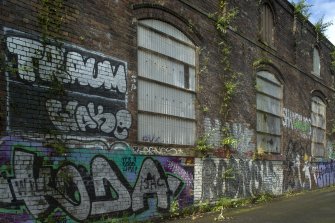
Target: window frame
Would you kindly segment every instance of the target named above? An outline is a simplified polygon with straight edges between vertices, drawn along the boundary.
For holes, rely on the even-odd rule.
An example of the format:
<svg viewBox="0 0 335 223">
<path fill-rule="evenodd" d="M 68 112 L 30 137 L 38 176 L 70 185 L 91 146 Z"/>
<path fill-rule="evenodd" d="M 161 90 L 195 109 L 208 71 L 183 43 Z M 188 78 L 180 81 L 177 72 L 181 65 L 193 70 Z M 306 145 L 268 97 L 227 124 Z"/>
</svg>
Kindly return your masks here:
<svg viewBox="0 0 335 223">
<path fill-rule="evenodd" d="M 138 126 L 137 139 L 139 143 L 166 145 L 191 146 L 195 145 L 197 128 L 196 123 L 196 101 L 197 79 L 197 71 L 198 49 L 193 41 L 187 36 L 177 27 L 161 20 L 155 19 L 138 20 L 137 29 L 137 69 L 138 73 L 137 102 L 137 118 Z M 191 99 L 188 100 L 190 105 L 178 105 L 182 107 L 188 106 L 188 110 L 181 109 L 180 113 L 172 114 L 168 112 L 172 110 L 170 96 L 166 96 L 166 104 L 164 105 L 169 111 L 165 112 L 154 110 L 150 108 L 145 108 L 138 103 L 153 101 L 149 96 L 143 99 L 140 87 L 147 83 L 148 89 L 153 88 L 162 89 L 159 91 L 153 91 L 153 93 L 158 92 L 171 92 L 164 95 L 169 95 L 174 92 L 178 95 L 181 94 Z M 139 39 L 141 34 L 139 29 L 145 29 L 148 33 L 144 34 L 141 38 L 147 38 L 151 41 L 157 41 L 154 36 L 159 35 L 164 39 L 161 44 L 169 44 L 173 47 L 175 44 L 179 44 L 192 51 L 194 56 L 190 62 L 184 53 L 178 54 L 179 53 L 172 54 L 180 56 L 175 58 L 167 53 L 153 50 L 142 46 Z M 141 74 L 144 64 L 141 65 L 143 58 L 139 58 L 146 53 L 148 59 L 158 61 L 167 68 L 169 63 L 177 65 L 181 69 L 174 71 L 179 73 L 179 78 L 173 75 L 173 81 L 161 75 L 167 75 L 174 72 L 162 71 L 161 70 L 151 71 L 155 73 L 147 76 Z M 144 132 L 143 126 L 145 118 L 149 122 L 153 122 L 153 129 L 160 129 L 156 136 L 162 140 L 157 141 L 153 138 L 148 140 L 143 138 Z M 180 128 L 186 128 L 183 132 L 181 129 L 179 135 L 168 129 L 168 126 L 176 128 L 180 123 Z M 184 133 L 189 135 L 192 134 L 189 140 L 183 139 L 185 136 L 179 136 Z M 177 99 L 181 101 L 184 99 L 176 98 L 172 101 L 177 103 Z M 176 32 L 176 36 L 168 32 Z M 159 128 L 157 123 L 161 123 L 162 126 Z M 152 35 L 151 37 L 144 35 Z M 179 69 L 175 67 L 173 69 Z"/>
<path fill-rule="evenodd" d="M 261 151 L 266 153 L 279 154 L 282 152 L 282 145 L 283 129 L 282 125 L 283 109 L 283 105 L 284 87 L 281 81 L 276 75 L 269 71 L 265 70 L 261 70 L 256 73 L 256 120 L 256 148 L 257 152 Z M 270 100 L 277 101 L 279 105 L 279 109 L 274 113 L 269 112 L 271 111 L 263 111 L 266 110 L 258 105 L 262 102 L 259 95 L 262 95 L 261 98 L 266 99 L 262 101 Z M 279 141 L 278 145 L 278 149 L 275 151 L 268 148 L 268 147 L 264 148 L 262 143 L 260 139 L 263 137 L 263 139 L 267 137 L 271 138 L 275 138 Z M 277 88 L 279 95 L 272 94 L 265 88 L 270 86 L 278 87 Z M 276 129 L 271 129 L 269 123 L 271 121 L 278 125 L 279 131 L 275 133 Z M 263 90 L 259 83 L 267 85 Z M 261 120 L 263 116 L 265 121 L 263 123 Z M 266 129 L 267 128 L 264 132 L 264 125 Z M 270 119 L 267 117 L 271 117 Z"/>
<path fill-rule="evenodd" d="M 327 112 L 327 105 L 325 102 L 324 98 L 321 97 L 317 95 L 312 95 L 311 100 L 311 149 L 311 153 L 312 157 L 317 158 L 325 158 L 326 156 L 326 147 L 327 147 L 326 143 L 327 120 L 327 116 L 326 118 Z M 314 141 L 314 139 L 319 137 L 314 135 L 316 131 L 314 130 L 323 131 L 323 142 L 318 141 Z M 315 144 L 322 145 L 322 150 L 324 151 L 321 151 L 322 155 L 318 155 L 321 153 L 318 151 L 315 151 Z M 323 126 L 320 126 L 320 124 L 314 122 L 320 120 L 320 118 L 316 118 L 314 117 L 319 117 L 323 118 L 322 123 Z M 313 105 L 313 104 L 315 105 L 319 104 L 321 106 L 317 108 L 318 113 L 314 111 L 315 109 Z M 325 113 L 321 114 L 320 113 L 320 109 L 322 112 L 322 106 Z"/>
<path fill-rule="evenodd" d="M 272 48 L 276 47 L 275 46 L 275 39 L 276 15 L 274 9 L 272 5 L 269 1 L 265 1 L 260 7 L 260 11 L 259 30 L 259 40 L 264 44 Z M 271 20 L 272 24 L 271 27 L 271 32 L 268 32 L 266 25 L 269 25 L 270 27 L 269 23 L 266 24 L 267 19 L 265 19 L 265 17 L 269 18 L 267 17 L 271 16 L 272 19 Z M 264 14 L 268 12 L 271 13 L 267 16 Z"/>
<path fill-rule="evenodd" d="M 315 46 L 313 49 L 313 55 L 312 53 L 313 57 L 312 62 L 313 63 L 312 66 L 312 74 L 320 78 L 321 78 L 321 56 L 319 48 Z"/>
</svg>

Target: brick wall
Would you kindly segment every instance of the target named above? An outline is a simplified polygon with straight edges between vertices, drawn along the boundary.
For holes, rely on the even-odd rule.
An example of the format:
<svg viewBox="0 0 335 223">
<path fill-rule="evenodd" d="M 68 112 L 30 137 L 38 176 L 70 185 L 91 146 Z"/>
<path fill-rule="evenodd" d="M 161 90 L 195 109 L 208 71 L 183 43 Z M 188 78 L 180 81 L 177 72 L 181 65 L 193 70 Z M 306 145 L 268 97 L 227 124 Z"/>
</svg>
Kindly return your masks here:
<svg viewBox="0 0 335 223">
<path fill-rule="evenodd" d="M 63 21 L 59 32 L 49 34 L 49 39 L 44 39 L 41 25 L 38 18 L 43 8 L 40 0 L 27 1 L 5 0 L 0 2 L 1 74 L 0 79 L 0 222 L 34 222 L 41 221 L 64 222 L 99 221 L 113 218 L 139 220 L 158 218 L 169 214 L 171 204 L 177 203 L 182 208 L 203 200 L 218 200 L 221 196 L 238 197 L 254 196 L 260 193 L 280 194 L 292 190 L 319 188 L 334 184 L 333 139 L 331 134 L 327 134 L 326 155 L 321 159 L 313 159 L 311 152 L 311 91 L 327 98 L 327 132 L 332 128 L 333 110 L 333 77 L 329 69 L 330 61 L 329 54 L 333 47 L 326 39 L 318 43 L 311 24 L 298 21 L 294 30 L 293 7 L 286 1 L 272 1 L 276 19 L 274 48 L 267 46 L 259 40 L 260 1 L 230 1 L 230 6 L 239 8 L 239 14 L 228 33 L 228 39 L 232 48 L 230 56 L 233 69 L 239 73 L 237 92 L 233 97 L 229 119 L 224 121 L 220 112 L 220 93 L 223 87 L 218 74 L 224 70 L 219 49 L 220 38 L 215 28 L 215 22 L 209 15 L 218 11 L 218 1 L 209 1 L 205 4 L 201 1 L 174 0 L 152 1 L 63 1 Z M 209 133 L 209 143 L 213 148 L 207 158 L 200 158 L 192 146 L 170 145 L 138 140 L 137 61 L 137 24 L 140 19 L 156 19 L 166 22 L 180 30 L 197 46 L 197 65 L 196 108 L 197 138 Z M 255 160 L 257 138 L 256 107 L 256 73 L 262 69 L 277 75 L 283 83 L 282 142 L 279 154 L 267 154 Z M 316 44 L 321 51 L 321 79 L 312 74 L 312 52 Z M 229 150 L 221 144 L 224 127 L 237 141 Z M 266 59 L 267 63 L 255 66 L 260 59 Z"/>
</svg>

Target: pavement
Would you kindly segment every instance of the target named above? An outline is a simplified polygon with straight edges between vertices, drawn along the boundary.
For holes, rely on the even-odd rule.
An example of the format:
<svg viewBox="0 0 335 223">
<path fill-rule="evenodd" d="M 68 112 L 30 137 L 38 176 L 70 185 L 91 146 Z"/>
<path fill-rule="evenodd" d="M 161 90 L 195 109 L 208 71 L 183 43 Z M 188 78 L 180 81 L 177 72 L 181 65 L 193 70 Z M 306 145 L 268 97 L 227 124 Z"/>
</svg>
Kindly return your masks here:
<svg viewBox="0 0 335 223">
<path fill-rule="evenodd" d="M 331 187 L 329 188 L 304 192 L 296 195 L 277 198 L 270 202 L 245 208 L 239 208 L 227 210 L 223 212 L 223 220 L 214 221 L 219 215 L 221 213 L 207 213 L 200 216 L 193 216 L 182 219 L 168 221 L 165 223 L 210 223 L 214 222 L 233 223 L 335 223 L 335 187 Z"/>
</svg>

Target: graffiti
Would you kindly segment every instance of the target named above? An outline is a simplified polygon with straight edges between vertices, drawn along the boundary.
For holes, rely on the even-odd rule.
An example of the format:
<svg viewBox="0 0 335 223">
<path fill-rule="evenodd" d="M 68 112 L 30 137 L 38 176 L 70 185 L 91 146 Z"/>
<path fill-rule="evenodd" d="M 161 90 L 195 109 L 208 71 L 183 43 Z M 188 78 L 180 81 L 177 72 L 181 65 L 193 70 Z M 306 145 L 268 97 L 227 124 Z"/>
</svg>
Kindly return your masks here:
<svg viewBox="0 0 335 223">
<path fill-rule="evenodd" d="M 99 132 L 103 132 L 108 134 L 113 132 L 114 136 L 119 139 L 126 139 L 128 136 L 128 130 L 131 125 L 131 117 L 130 113 L 126 110 L 119 110 L 115 115 L 111 113 L 104 113 L 104 107 L 100 105 L 96 107 L 92 101 L 86 106 L 81 106 L 78 101 L 69 101 L 65 107 L 65 110 L 62 106 L 62 102 L 52 99 L 46 100 L 46 106 L 50 119 L 56 128 L 63 131 L 67 132 L 72 131 L 76 132 L 79 131 L 85 132 L 89 129 L 95 129 Z"/>
<path fill-rule="evenodd" d="M 66 157 L 49 156 L 54 151 L 50 148 L 45 148 L 40 142 L 31 142 L 16 138 L 14 143 L 13 138 L 9 138 L 1 144 L 1 152 L 5 154 L 0 161 L 0 167 L 9 162 L 10 166 L 5 175 L 0 176 L 0 208 L 6 208 L 24 205 L 33 219 L 42 219 L 58 210 L 62 210 L 65 217 L 78 221 L 105 216 L 112 216 L 120 212 L 139 215 L 148 211 L 153 208 L 151 202 L 155 200 L 156 206 L 154 210 L 158 211 L 168 211 L 172 200 L 182 196 L 191 196 L 190 186 L 184 183 L 185 179 L 189 181 L 192 176 L 187 170 L 182 171 L 182 167 L 178 165 L 175 159 L 134 156 L 131 149 L 125 144 L 119 142 L 114 146 L 115 150 L 107 151 L 93 148 L 87 149 L 71 149 Z M 168 169 L 168 163 L 174 163 L 174 173 Z M 119 146 L 126 149 L 118 150 Z M 84 157 L 82 161 L 77 159 Z"/>
<path fill-rule="evenodd" d="M 320 188 L 333 185 L 335 184 L 335 164 L 333 161 L 327 162 L 310 162 L 308 154 L 308 145 L 303 145 L 301 142 L 297 141 L 290 140 L 288 144 L 286 157 L 287 157 L 284 167 L 284 178 L 283 185 L 284 191 L 288 191 L 300 189 L 309 189 Z"/>
<path fill-rule="evenodd" d="M 195 192 L 195 200 L 214 200 L 223 196 L 234 197 L 232 198 L 254 196 L 262 192 L 266 192 L 274 194 L 282 194 L 282 162 L 274 162 L 258 161 L 246 160 L 228 159 L 212 158 L 210 159 L 196 159 L 195 173 L 196 173 L 195 177 L 197 180 L 200 176 L 202 182 L 195 181 L 195 188 L 200 189 Z"/>
<path fill-rule="evenodd" d="M 142 139 L 143 143 L 144 142 L 159 143 L 161 140 L 159 136 L 154 136 L 156 135 L 151 136 L 149 135 L 145 135 L 147 136 L 143 136 Z"/>
<path fill-rule="evenodd" d="M 8 71 L 7 77 L 8 87 L 8 112 L 7 121 L 9 130 L 20 130 L 24 132 L 30 132 L 45 133 L 46 129 L 50 132 L 56 130 L 65 135 L 80 135 L 88 137 L 97 133 L 122 140 L 127 138 L 132 122 L 130 113 L 127 109 L 127 66 L 125 62 L 113 59 L 100 53 L 90 51 L 68 44 L 57 45 L 53 43 L 43 44 L 32 36 L 11 30 L 7 30 L 5 39 L 7 48 L 6 55 L 8 66 L 15 68 Z M 55 83 L 59 84 L 64 90 L 63 94 L 52 93 Z"/>
<path fill-rule="evenodd" d="M 126 75 L 125 64 L 114 60 L 102 57 L 96 59 L 97 55 L 92 55 L 84 54 L 66 47 L 60 48 L 56 46 L 43 44 L 40 42 L 29 38 L 14 36 L 8 36 L 6 39 L 7 47 L 8 51 L 17 56 L 18 73 L 21 79 L 30 82 L 37 82 L 37 78 L 45 82 L 51 82 L 54 78 L 58 78 L 61 83 L 68 84 L 73 84 L 77 83 L 80 86 L 88 86 L 95 89 L 101 88 L 110 91 L 117 91 L 121 93 L 126 93 Z M 65 69 L 61 68 L 65 65 Z M 55 73 L 58 73 L 55 77 Z"/>
<path fill-rule="evenodd" d="M 310 189 L 316 186 L 315 177 L 314 179 L 312 167 L 306 158 L 307 158 L 308 154 L 307 150 L 307 146 L 303 145 L 299 142 L 295 142 L 290 139 L 286 152 L 286 165 L 284 165 L 284 191 L 288 191 L 298 189 Z"/>
<path fill-rule="evenodd" d="M 185 148 L 184 150 L 180 148 L 174 148 L 156 147 L 146 147 L 134 146 L 133 149 L 135 154 L 146 155 L 173 155 L 171 156 L 177 155 L 181 156 L 186 155 L 185 152 Z"/>
<path fill-rule="evenodd" d="M 136 158 L 137 157 L 123 157 L 122 160 L 123 171 L 126 172 L 130 172 L 137 173 Z"/>
<path fill-rule="evenodd" d="M 303 116 L 290 110 L 284 107 L 283 112 L 284 110 L 283 125 L 285 127 L 294 130 L 300 133 L 300 135 L 304 138 L 310 138 L 311 134 L 311 119 Z"/>
<path fill-rule="evenodd" d="M 225 129 L 226 128 L 227 128 L 234 138 L 237 139 L 237 143 L 233 145 L 233 149 L 238 152 L 238 155 L 244 157 L 248 157 L 250 153 L 250 151 L 253 151 L 255 147 L 253 140 L 252 140 L 255 134 L 254 134 L 253 130 L 250 129 L 246 126 L 242 124 L 238 123 L 226 123 Z M 214 120 L 214 125 L 209 118 L 205 118 L 204 122 L 205 130 L 206 133 L 209 134 L 209 143 L 213 145 L 214 147 L 218 148 L 222 147 L 221 142 L 223 138 L 222 131 L 223 126 L 219 120 Z"/>
<path fill-rule="evenodd" d="M 189 173 L 177 163 L 173 162 L 174 161 L 169 161 L 168 163 L 168 167 L 171 169 L 172 173 L 176 174 L 182 177 L 186 183 L 188 187 L 193 187 L 193 176 Z"/>
<path fill-rule="evenodd" d="M 333 162 L 323 163 L 318 163 L 314 164 L 315 178 L 316 184 L 317 182 L 317 187 L 321 188 L 330 186 L 335 185 L 335 162 L 331 161 Z"/>
</svg>

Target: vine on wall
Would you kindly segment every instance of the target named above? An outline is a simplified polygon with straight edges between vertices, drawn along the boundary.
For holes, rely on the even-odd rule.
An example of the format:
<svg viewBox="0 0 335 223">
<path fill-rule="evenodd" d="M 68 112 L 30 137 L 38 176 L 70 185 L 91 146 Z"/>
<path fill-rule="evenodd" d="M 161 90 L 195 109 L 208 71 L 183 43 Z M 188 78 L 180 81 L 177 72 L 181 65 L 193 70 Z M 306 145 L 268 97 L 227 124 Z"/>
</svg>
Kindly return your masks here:
<svg viewBox="0 0 335 223">
<path fill-rule="evenodd" d="M 215 28 L 218 32 L 219 40 L 218 44 L 218 48 L 220 55 L 220 64 L 223 69 L 218 73 L 218 77 L 221 85 L 221 90 L 219 93 L 220 103 L 220 107 L 219 112 L 223 123 L 227 123 L 231 109 L 231 106 L 233 98 L 236 93 L 238 86 L 237 80 L 240 74 L 232 68 L 231 61 L 231 52 L 232 50 L 231 45 L 232 45 L 228 38 L 228 30 L 233 29 L 232 24 L 239 12 L 237 8 L 229 8 L 227 0 L 219 0 L 219 11 L 212 15 L 209 15 L 210 18 L 214 19 L 215 23 Z M 228 149 L 232 149 L 237 142 L 235 138 L 227 128 L 223 127 L 221 130 L 223 137 L 220 143 L 224 148 Z M 203 152 L 207 152 L 213 148 L 209 145 L 209 141 L 210 133 L 199 138 L 196 143 L 196 150 Z M 208 112 L 208 107 L 205 107 L 203 111 Z"/>
<path fill-rule="evenodd" d="M 63 40 L 62 31 L 62 27 L 66 14 L 66 12 L 64 4 L 64 0 L 38 0 L 39 6 L 37 14 L 38 24 L 41 34 L 40 33 L 41 43 L 45 46 L 50 43 L 56 47 L 57 55 L 62 55 L 62 47 L 63 45 L 61 41 Z M 60 97 L 66 97 L 66 92 L 64 86 L 61 82 L 62 77 L 61 76 L 65 71 L 64 65 L 60 63 L 61 64 L 56 64 L 56 69 L 52 73 L 52 81 L 50 87 L 47 92 L 47 97 L 55 96 Z M 58 136 L 62 134 L 59 130 L 45 129 L 45 133 L 48 134 L 51 140 L 47 145 L 55 149 L 56 153 L 63 155 L 66 155 L 67 149 L 65 142 Z M 57 56 L 52 54 L 45 51 L 46 52 L 39 52 L 46 54 L 48 61 L 53 61 L 53 56 Z"/>
</svg>

